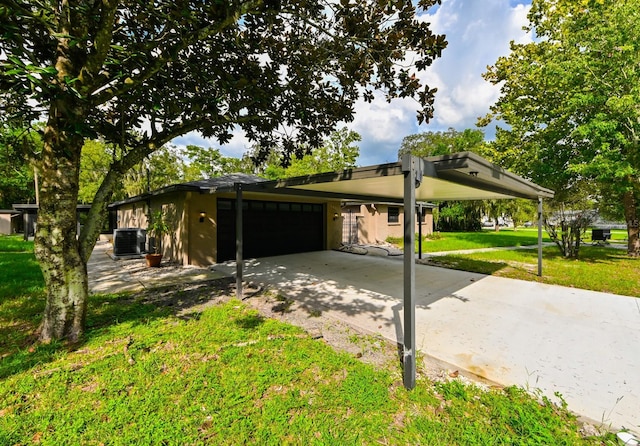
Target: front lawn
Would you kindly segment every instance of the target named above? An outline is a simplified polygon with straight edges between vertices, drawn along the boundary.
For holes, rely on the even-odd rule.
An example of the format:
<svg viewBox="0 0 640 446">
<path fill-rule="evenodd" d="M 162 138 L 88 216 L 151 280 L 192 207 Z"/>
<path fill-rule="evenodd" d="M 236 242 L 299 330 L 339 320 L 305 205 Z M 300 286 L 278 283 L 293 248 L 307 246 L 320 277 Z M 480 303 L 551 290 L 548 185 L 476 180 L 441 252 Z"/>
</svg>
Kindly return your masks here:
<svg viewBox="0 0 640 446">
<path fill-rule="evenodd" d="M 510 229 L 502 229 L 499 231 L 483 229 L 477 232 L 439 232 L 422 240 L 422 249 L 424 253 L 497 247 L 522 246 L 536 245 L 538 241 L 537 229 L 527 228 L 520 228 L 516 230 Z M 390 238 L 386 241 L 398 245 L 401 249 L 403 242 L 401 238 Z M 545 233 L 543 233 L 543 242 L 551 241 Z M 418 240 L 416 240 L 416 248 L 415 252 L 418 252 Z"/>
<path fill-rule="evenodd" d="M 537 277 L 537 268 L 538 256 L 537 249 L 524 249 L 509 251 L 499 251 L 440 256 L 429 259 L 429 263 L 451 268 L 499 276 L 559 285 L 623 295 L 640 297 L 640 260 L 627 257 L 625 250 L 599 246 L 581 246 L 579 259 L 567 259 L 562 256 L 558 248 L 554 246 L 548 246 L 543 249 L 543 277 Z"/>
<path fill-rule="evenodd" d="M 484 390 L 449 377 L 434 383 L 419 374 L 416 388 L 410 392 L 403 389 L 400 365 L 395 361 L 379 368 L 361 362 L 352 355 L 340 353 L 296 327 L 263 317 L 245 303 L 221 295 L 224 289 L 211 284 L 192 290 L 189 298 L 200 305 L 185 313 L 186 290 L 168 287 L 134 294 L 95 295 L 90 298 L 87 332 L 83 343 L 72 347 L 61 344 L 36 345 L 31 337 L 44 304 L 42 285 L 35 263 L 18 261 L 23 272 L 24 284 L 0 285 L 9 291 L 0 301 L 0 444 L 74 445 L 79 444 L 135 445 L 162 444 L 319 444 L 328 445 L 367 444 L 490 445 L 561 444 L 582 445 L 614 444 L 612 436 L 581 438 L 578 423 L 566 409 L 543 398 L 542 402 L 518 387 Z M 22 253 L 6 253 L 9 264 Z M 7 343 L 6 333 L 16 333 Z"/>
</svg>

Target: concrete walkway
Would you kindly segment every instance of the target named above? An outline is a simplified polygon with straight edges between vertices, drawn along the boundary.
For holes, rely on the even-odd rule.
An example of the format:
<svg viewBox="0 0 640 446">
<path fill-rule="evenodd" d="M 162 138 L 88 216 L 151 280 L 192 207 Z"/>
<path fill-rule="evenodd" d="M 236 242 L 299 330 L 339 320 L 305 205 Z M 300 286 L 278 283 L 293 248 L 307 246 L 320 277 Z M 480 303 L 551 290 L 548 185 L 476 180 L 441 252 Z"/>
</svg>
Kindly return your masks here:
<svg viewBox="0 0 640 446">
<path fill-rule="evenodd" d="M 423 352 L 455 367 L 473 372 L 490 380 L 507 385 L 513 384 L 540 391 L 555 401 L 554 393 L 559 392 L 574 412 L 611 427 L 640 431 L 640 299 L 451 270 L 423 265 L 416 265 L 417 308 L 416 312 L 417 346 Z M 331 251 L 322 251 L 246 261 L 245 280 L 273 286 L 279 292 L 313 309 L 324 311 L 337 318 L 371 332 L 379 333 L 393 342 L 402 342 L 403 286 L 403 263 L 392 258 L 356 255 Z M 236 266 L 231 262 L 212 267 L 218 272 L 233 274 Z"/>
<path fill-rule="evenodd" d="M 88 269 L 89 287 L 90 293 L 111 293 L 139 291 L 149 287 L 182 283 L 186 281 L 193 282 L 215 279 L 228 276 L 227 274 L 213 271 L 207 268 L 185 267 L 165 263 L 158 268 L 148 268 L 144 257 L 116 260 L 109 255 L 112 251 L 111 243 L 101 241 L 96 244 L 87 265 Z"/>
</svg>

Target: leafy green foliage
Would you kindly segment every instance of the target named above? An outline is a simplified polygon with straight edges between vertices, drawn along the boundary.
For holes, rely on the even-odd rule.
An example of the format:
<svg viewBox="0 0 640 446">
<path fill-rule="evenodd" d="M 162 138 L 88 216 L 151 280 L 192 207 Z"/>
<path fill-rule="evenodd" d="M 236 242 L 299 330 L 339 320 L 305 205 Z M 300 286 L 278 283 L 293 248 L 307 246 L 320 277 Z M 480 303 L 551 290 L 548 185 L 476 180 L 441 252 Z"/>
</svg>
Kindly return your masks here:
<svg viewBox="0 0 640 446">
<path fill-rule="evenodd" d="M 248 158 L 238 158 L 223 156 L 219 149 L 209 148 L 205 148 L 193 145 L 188 145 L 183 153 L 188 159 L 187 166 L 185 166 L 185 178 L 189 181 L 211 178 L 227 174 L 239 172 L 251 172 L 255 167 Z"/>
<path fill-rule="evenodd" d="M 628 225 L 630 255 L 640 255 L 637 200 L 640 196 L 640 106 L 640 32 L 638 3 L 630 0 L 607 2 L 589 0 L 578 2 L 567 0 L 534 0 L 529 15 L 531 27 L 540 38 L 534 43 L 512 45 L 511 54 L 498 60 L 485 75 L 490 82 L 501 85 L 501 96 L 482 123 L 486 124 L 493 118 L 502 119 L 509 125 L 509 129 L 498 129 L 493 157 L 507 167 L 544 186 L 555 190 L 559 201 L 572 201 L 596 198 L 607 215 L 619 218 L 623 215 Z"/>
<path fill-rule="evenodd" d="M 35 256 L 43 265 L 50 309 L 73 305 L 64 311 L 48 311 L 43 320 L 42 341 L 65 337 L 74 340 L 82 334 L 87 296 L 70 291 L 71 283 L 83 283 L 84 268 L 107 215 L 107 206 L 126 172 L 178 136 L 196 130 L 225 144 L 237 128 L 261 148 L 254 156 L 262 162 L 277 145 L 285 155 L 317 147 L 339 122 L 351 122 L 357 99 L 373 100 L 373 89 L 384 91 L 386 99 L 413 98 L 418 102 L 417 122 L 428 121 L 432 116 L 435 90 L 423 84 L 415 74 L 425 70 L 446 48 L 446 36 L 433 34 L 427 22 L 420 20 L 416 11 L 430 8 L 441 0 L 422 0 L 416 5 L 412 2 L 325 2 L 321 0 L 293 0 L 183 1 L 107 0 L 99 2 L 11 0 L 0 5 L 0 108 L 0 123 L 28 123 L 44 118 L 43 147 L 39 162 L 42 179 Z M 77 240 L 74 231 L 82 149 L 86 139 L 99 139 L 120 148 L 94 196 L 92 207 Z"/>
<path fill-rule="evenodd" d="M 0 209 L 10 209 L 12 204 L 34 202 L 35 198 L 34 175 L 34 165 L 32 161 L 36 155 L 41 150 L 42 144 L 40 136 L 34 131 L 30 131 L 24 128 L 17 128 L 3 125 L 0 129 Z"/>
<path fill-rule="evenodd" d="M 466 129 L 460 132 L 450 127 L 447 131 L 441 132 L 425 132 L 408 136 L 403 139 L 399 152 L 399 156 L 410 153 L 416 156 L 425 157 L 469 151 L 482 155 L 486 150 L 486 143 L 484 138 L 484 134 L 481 130 L 473 129 Z"/>
<path fill-rule="evenodd" d="M 284 153 L 281 157 L 272 156 L 263 168 L 263 173 L 266 178 L 273 179 L 287 178 L 306 175 L 311 175 L 319 173 L 339 171 L 356 166 L 356 161 L 359 155 L 359 148 L 355 143 L 361 140 L 360 135 L 356 132 L 344 127 L 328 135 L 320 147 L 313 149 L 300 158 L 287 159 Z"/>
</svg>

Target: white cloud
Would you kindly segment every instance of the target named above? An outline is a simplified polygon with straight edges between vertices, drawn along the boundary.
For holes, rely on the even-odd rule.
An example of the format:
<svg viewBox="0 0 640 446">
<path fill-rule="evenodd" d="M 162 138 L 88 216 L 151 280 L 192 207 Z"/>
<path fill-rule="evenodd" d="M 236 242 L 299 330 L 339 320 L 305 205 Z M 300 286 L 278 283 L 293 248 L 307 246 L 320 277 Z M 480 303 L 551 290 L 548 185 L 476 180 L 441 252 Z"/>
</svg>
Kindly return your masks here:
<svg viewBox="0 0 640 446">
<path fill-rule="evenodd" d="M 426 20 L 431 22 L 435 32 L 446 34 L 449 43 L 441 58 L 434 62 L 432 68 L 437 74 L 437 83 L 432 84 L 439 89 L 436 96 L 434 120 L 427 126 L 423 126 L 425 130 L 441 130 L 451 127 L 461 130 L 475 127 L 476 118 L 489 112 L 489 107 L 497 98 L 499 94 L 498 88 L 491 85 L 481 77 L 487 66 L 492 64 L 501 56 L 509 54 L 509 41 L 526 42 L 531 40 L 531 36 L 523 31 L 522 27 L 528 23 L 526 17 L 529 7 L 522 4 L 511 6 L 509 0 L 485 0 L 481 2 L 464 0 L 445 0 L 433 15 L 427 15 Z"/>
<path fill-rule="evenodd" d="M 229 143 L 222 145 L 219 144 L 217 140 L 203 137 L 198 132 L 191 132 L 183 136 L 176 138 L 171 142 L 179 148 L 184 148 L 188 145 L 194 145 L 207 148 L 211 147 L 216 148 L 220 148 L 221 153 L 226 156 L 241 158 L 245 152 L 249 150 L 252 144 L 241 129 L 237 128 L 233 131 L 233 137 Z"/>
<path fill-rule="evenodd" d="M 430 22 L 433 32 L 445 34 L 449 43 L 442 56 L 419 77 L 432 88 L 437 87 L 434 117 L 429 124 L 417 125 L 416 118 L 417 102 L 410 100 L 396 100 L 388 104 L 381 93 L 376 96 L 376 100 L 370 104 L 360 100 L 356 105 L 355 121 L 346 125 L 362 135 L 359 165 L 365 165 L 396 161 L 398 149 L 404 137 L 417 132 L 445 130 L 450 127 L 460 130 L 474 128 L 477 118 L 486 114 L 499 95 L 499 89 L 491 85 L 482 78 L 482 73 L 500 57 L 509 54 L 509 42 L 513 40 L 519 43 L 531 42 L 531 36 L 523 31 L 522 27 L 528 23 L 526 16 L 530 6 L 530 0 L 443 0 L 442 4 L 422 15 L 422 20 Z M 228 156 L 241 156 L 250 146 L 250 142 L 238 131 L 230 143 L 221 147 L 221 151 Z M 218 147 L 217 143 L 191 134 L 173 142 L 178 145 L 193 144 Z M 487 136 L 491 137 L 494 129 L 486 129 Z"/>
</svg>

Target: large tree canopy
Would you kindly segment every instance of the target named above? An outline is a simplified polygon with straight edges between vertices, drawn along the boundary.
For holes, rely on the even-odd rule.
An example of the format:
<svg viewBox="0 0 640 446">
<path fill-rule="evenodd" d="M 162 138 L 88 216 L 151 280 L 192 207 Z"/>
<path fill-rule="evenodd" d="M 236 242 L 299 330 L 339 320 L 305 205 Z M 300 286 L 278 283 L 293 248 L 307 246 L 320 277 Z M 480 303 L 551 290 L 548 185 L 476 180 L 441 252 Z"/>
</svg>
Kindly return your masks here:
<svg viewBox="0 0 640 446">
<path fill-rule="evenodd" d="M 56 338 L 78 339 L 83 331 L 86 309 L 87 287 L 86 265 L 105 215 L 108 200 L 124 173 L 158 148 L 181 134 L 194 130 L 225 143 L 237 125 L 263 149 L 257 157 L 264 159 L 275 144 L 289 157 L 301 147 L 315 148 L 339 121 L 349 122 L 353 117 L 353 105 L 360 96 L 372 101 L 374 88 L 385 92 L 387 98 L 414 97 L 421 106 L 416 115 L 420 122 L 431 118 L 434 90 L 420 83 L 418 72 L 425 70 L 447 45 L 444 37 L 431 33 L 429 24 L 419 19 L 412 1 L 326 0 L 153 0 L 4 0 L 0 6 L 0 103 L 2 120 L 19 119 L 21 123 L 45 118 L 44 147 L 38 163 L 42 178 L 36 249 L 49 294 L 39 337 L 43 342 Z M 85 138 L 98 138 L 121 147 L 93 200 L 93 206 L 79 239 L 75 237 L 75 208 L 78 197 L 80 156 Z M 420 0 L 418 8 L 428 8 L 440 0 Z"/>
<path fill-rule="evenodd" d="M 584 198 L 583 191 L 599 201 L 601 209 L 625 218 L 628 229 L 628 254 L 640 256 L 637 201 L 640 193 L 640 5 L 634 0 L 605 1 L 597 0 L 533 0 L 528 19 L 539 40 L 526 44 L 512 44 L 511 54 L 498 60 L 485 75 L 490 82 L 502 85 L 500 97 L 483 123 L 497 117 L 510 125 L 509 129 L 498 129 L 494 157 L 510 168 L 540 184 L 555 190 L 557 199 Z"/>
</svg>

